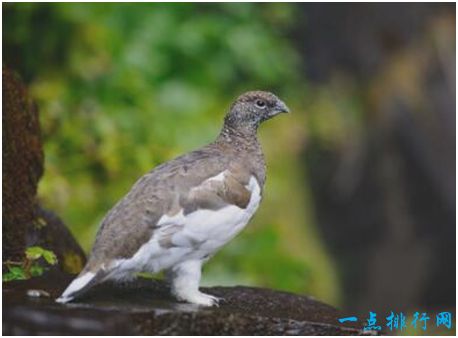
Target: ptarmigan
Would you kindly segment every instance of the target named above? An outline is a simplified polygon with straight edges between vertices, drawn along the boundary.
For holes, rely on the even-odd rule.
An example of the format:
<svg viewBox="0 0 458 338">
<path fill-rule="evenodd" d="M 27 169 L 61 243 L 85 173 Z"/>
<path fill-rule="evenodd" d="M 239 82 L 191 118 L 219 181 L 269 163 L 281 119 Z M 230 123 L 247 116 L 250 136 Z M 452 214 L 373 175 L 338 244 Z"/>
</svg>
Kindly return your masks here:
<svg viewBox="0 0 458 338">
<path fill-rule="evenodd" d="M 154 273 L 165 270 L 171 282 L 171 291 L 178 300 L 208 306 L 219 304 L 217 298 L 198 291 L 202 265 L 223 246 L 233 238 L 244 228 L 256 211 L 261 200 L 266 172 L 264 157 L 256 135 L 260 124 L 280 113 L 289 112 L 288 107 L 273 94 L 261 91 L 251 91 L 238 97 L 225 117 L 223 127 L 217 139 L 212 143 L 160 165 L 139 179 L 124 198 L 119 201 L 103 219 L 87 264 L 77 278 L 73 280 L 57 301 L 66 303 L 81 295 L 94 285 L 108 280 L 119 281 L 129 280 L 139 272 L 149 272 Z"/>
</svg>

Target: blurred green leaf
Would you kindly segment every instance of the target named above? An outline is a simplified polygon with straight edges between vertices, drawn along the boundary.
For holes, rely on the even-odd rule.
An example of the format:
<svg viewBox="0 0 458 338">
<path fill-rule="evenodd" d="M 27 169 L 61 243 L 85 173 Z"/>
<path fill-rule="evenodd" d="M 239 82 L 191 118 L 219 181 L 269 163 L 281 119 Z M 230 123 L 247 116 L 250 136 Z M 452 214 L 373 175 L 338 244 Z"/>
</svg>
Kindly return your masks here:
<svg viewBox="0 0 458 338">
<path fill-rule="evenodd" d="M 57 258 L 55 254 L 51 251 L 47 250 L 44 250 L 43 254 L 43 258 L 45 259 L 48 264 L 53 265 L 57 264 Z"/>
<path fill-rule="evenodd" d="M 2 278 L 3 282 L 6 282 L 16 280 L 23 280 L 27 279 L 26 273 L 22 267 L 10 267 L 12 266 L 8 267 L 8 272 L 2 274 Z"/>
<path fill-rule="evenodd" d="M 26 250 L 26 257 L 31 260 L 35 260 L 40 258 L 43 255 L 44 249 L 38 246 L 33 246 L 35 247 L 28 247 Z"/>
<path fill-rule="evenodd" d="M 44 268 L 41 266 L 37 264 L 35 264 L 31 266 L 30 271 L 31 276 L 35 277 L 37 276 L 41 276 L 44 272 Z"/>
<path fill-rule="evenodd" d="M 26 257 L 31 260 L 36 260 L 40 258 L 41 257 L 43 257 L 48 264 L 53 265 L 57 263 L 57 258 L 53 252 L 49 250 L 47 250 L 39 246 L 33 246 L 35 247 L 30 247 L 26 249 Z"/>
</svg>

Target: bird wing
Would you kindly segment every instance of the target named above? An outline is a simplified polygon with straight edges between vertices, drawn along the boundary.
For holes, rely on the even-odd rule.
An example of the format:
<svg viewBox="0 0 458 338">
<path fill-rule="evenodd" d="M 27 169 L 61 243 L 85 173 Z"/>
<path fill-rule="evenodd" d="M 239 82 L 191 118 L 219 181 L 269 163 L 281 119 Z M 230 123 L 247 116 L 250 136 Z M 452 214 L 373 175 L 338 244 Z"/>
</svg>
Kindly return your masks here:
<svg viewBox="0 0 458 338">
<path fill-rule="evenodd" d="M 235 227 L 242 222 L 238 221 L 239 217 L 248 206 L 251 199 L 252 191 L 240 181 L 240 177 L 235 176 L 230 170 L 225 170 L 219 174 L 209 178 L 200 184 L 190 189 L 188 193 L 182 195 L 180 202 L 180 209 L 174 215 L 165 215 L 157 222 L 157 238 L 162 248 L 180 247 L 187 248 L 198 248 L 208 240 L 216 240 L 211 236 L 216 230 L 224 234 L 230 234 L 233 230 L 231 224 Z M 233 207 L 229 213 L 220 210 L 227 207 Z"/>
</svg>

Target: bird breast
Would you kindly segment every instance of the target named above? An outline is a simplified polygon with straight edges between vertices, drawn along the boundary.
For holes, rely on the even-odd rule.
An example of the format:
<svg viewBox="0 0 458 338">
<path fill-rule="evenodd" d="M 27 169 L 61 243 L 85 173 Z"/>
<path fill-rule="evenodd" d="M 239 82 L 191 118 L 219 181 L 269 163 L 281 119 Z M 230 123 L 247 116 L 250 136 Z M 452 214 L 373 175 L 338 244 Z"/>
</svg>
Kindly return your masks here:
<svg viewBox="0 0 458 338">
<path fill-rule="evenodd" d="M 120 270 L 156 272 L 169 268 L 185 260 L 194 259 L 203 259 L 213 254 L 220 248 L 236 236 L 247 224 L 258 208 L 261 198 L 261 188 L 256 178 L 252 175 L 246 187 L 251 193 L 250 200 L 246 208 L 241 208 L 235 205 L 228 205 L 218 210 L 200 209 L 185 215 L 182 210 L 173 216 L 164 215 L 160 218 L 156 230 L 149 241 L 142 246 L 132 258 L 120 260 L 117 264 Z M 209 179 L 223 179 L 221 174 Z"/>
</svg>

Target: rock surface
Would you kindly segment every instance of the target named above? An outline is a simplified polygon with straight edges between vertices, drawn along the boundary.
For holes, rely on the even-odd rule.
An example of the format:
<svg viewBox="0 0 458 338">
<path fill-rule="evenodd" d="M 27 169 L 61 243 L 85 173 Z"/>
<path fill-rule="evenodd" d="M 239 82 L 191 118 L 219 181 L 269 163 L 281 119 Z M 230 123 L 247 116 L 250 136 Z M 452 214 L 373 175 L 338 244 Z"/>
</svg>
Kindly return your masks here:
<svg viewBox="0 0 458 338">
<path fill-rule="evenodd" d="M 2 81 L 3 85 L 2 92 L 3 97 L 2 120 L 2 138 L 3 150 L 2 155 L 3 165 L 2 176 L 3 188 L 2 219 L 3 223 L 2 254 L 3 259 L 17 260 L 22 257 L 26 243 L 26 228 L 28 224 L 32 224 L 36 216 L 36 194 L 38 182 L 43 173 L 43 153 L 41 143 L 41 136 L 37 110 L 28 97 L 26 89 L 16 74 L 8 69 L 2 69 Z"/>
<path fill-rule="evenodd" d="M 248 335 L 361 335 L 375 333 L 362 331 L 363 323 L 341 324 L 337 320 L 344 315 L 331 307 L 309 297 L 265 289 L 239 286 L 235 287 L 221 287 L 203 288 L 206 292 L 225 299 L 219 307 L 205 308 L 189 304 L 176 302 L 169 294 L 168 286 L 162 281 L 142 279 L 122 286 L 107 284 L 98 286 L 84 298 L 73 303 L 59 304 L 54 302 L 54 298 L 60 294 L 71 278 L 65 278 L 48 275 L 44 278 L 36 278 L 28 281 L 9 283 L 3 287 L 3 334 L 8 335 L 65 335 Z M 27 296 L 27 290 L 43 290 L 51 296 L 36 298 Z"/>
<path fill-rule="evenodd" d="M 17 74 L 4 67 L 2 71 L 3 95 L 2 122 L 2 141 L 4 146 L 2 156 L 3 163 L 2 180 L 3 191 L 2 216 L 3 229 L 2 246 L 2 255 L 3 261 L 19 261 L 23 259 L 26 247 L 38 245 L 52 251 L 56 254 L 59 263 L 57 269 L 70 273 L 78 273 L 85 264 L 85 257 L 84 253 L 69 231 L 58 217 L 52 213 L 43 209 L 39 204 L 36 197 L 38 184 L 44 170 L 44 160 L 38 110 L 29 97 L 26 88 Z"/>
</svg>

